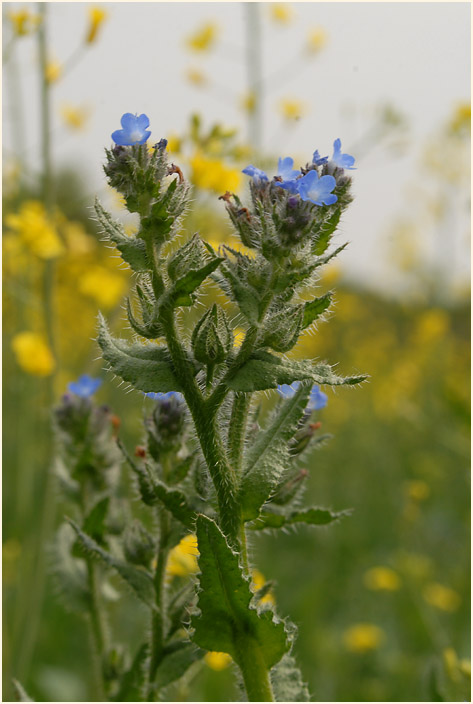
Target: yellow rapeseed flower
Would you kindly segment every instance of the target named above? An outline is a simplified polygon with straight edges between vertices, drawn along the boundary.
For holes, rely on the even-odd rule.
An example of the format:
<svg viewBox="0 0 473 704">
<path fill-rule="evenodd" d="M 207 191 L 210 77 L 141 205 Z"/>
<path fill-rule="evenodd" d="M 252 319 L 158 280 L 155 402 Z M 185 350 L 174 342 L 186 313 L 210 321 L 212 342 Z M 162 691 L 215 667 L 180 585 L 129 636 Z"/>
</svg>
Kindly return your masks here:
<svg viewBox="0 0 473 704">
<path fill-rule="evenodd" d="M 108 13 L 103 9 L 97 6 L 92 6 L 94 7 L 89 8 L 89 24 L 86 37 L 86 43 L 91 44 L 96 40 L 99 29 L 102 24 L 108 16 Z"/>
<path fill-rule="evenodd" d="M 217 28 L 216 23 L 208 22 L 193 34 L 189 36 L 186 40 L 187 47 L 191 50 L 201 52 L 206 51 L 211 48 L 215 41 L 217 33 Z"/>
<path fill-rule="evenodd" d="M 81 276 L 78 286 L 80 292 L 93 298 L 99 306 L 108 309 L 114 307 L 122 297 L 126 286 L 124 278 L 120 273 L 112 271 L 101 265 L 96 265 L 87 269 Z"/>
<path fill-rule="evenodd" d="M 401 585 L 401 581 L 397 573 L 392 568 L 381 566 L 377 566 L 366 571 L 364 575 L 364 583 L 367 588 L 376 591 L 398 591 Z"/>
<path fill-rule="evenodd" d="M 454 114 L 450 123 L 450 129 L 455 133 L 465 130 L 470 130 L 471 126 L 471 104 L 466 102 L 462 102 L 456 107 Z"/>
<path fill-rule="evenodd" d="M 182 145 L 182 140 L 177 134 L 171 133 L 168 138 L 167 150 L 172 153 L 177 154 L 181 151 Z"/>
<path fill-rule="evenodd" d="M 289 122 L 294 121 L 299 121 L 306 111 L 306 106 L 301 101 L 293 99 L 286 98 L 281 100 L 279 104 L 281 113 L 284 119 Z"/>
<path fill-rule="evenodd" d="M 5 223 L 8 228 L 17 234 L 23 242 L 34 254 L 43 259 L 53 259 L 63 254 L 65 250 L 64 246 L 57 232 L 55 225 L 48 216 L 44 207 L 40 201 L 24 201 L 21 206 L 18 214 L 12 213 L 6 216 Z"/>
<path fill-rule="evenodd" d="M 238 191 L 241 181 L 241 175 L 239 170 L 226 166 L 220 159 L 208 159 L 198 152 L 190 160 L 191 170 L 191 180 L 197 187 L 215 192 L 221 194 L 227 191 L 233 192 Z"/>
<path fill-rule="evenodd" d="M 89 116 L 89 110 L 85 107 L 75 107 L 69 104 L 64 104 L 61 108 L 61 115 L 65 124 L 73 130 L 81 130 L 85 125 Z"/>
<path fill-rule="evenodd" d="M 26 331 L 16 334 L 12 340 L 12 347 L 15 354 L 17 362 L 22 369 L 29 374 L 37 376 L 47 376 L 51 374 L 55 366 L 55 362 L 51 351 L 47 343 L 42 335 L 29 331 Z"/>
<path fill-rule="evenodd" d="M 251 114 L 255 111 L 256 105 L 256 96 L 253 91 L 249 91 L 242 97 L 240 101 L 241 107 L 247 113 Z"/>
<path fill-rule="evenodd" d="M 310 30 L 307 41 L 307 50 L 311 53 L 316 53 L 320 51 L 325 45 L 327 41 L 327 34 L 325 30 L 321 27 L 317 27 Z"/>
<path fill-rule="evenodd" d="M 208 651 L 204 657 L 204 660 L 208 666 L 212 669 L 216 671 L 220 671 L 228 667 L 232 661 L 231 656 L 226 653 L 213 651 Z"/>
<path fill-rule="evenodd" d="M 278 23 L 283 24 L 288 24 L 291 20 L 293 16 L 293 12 L 291 8 L 287 4 L 283 3 L 270 3 L 270 15 L 272 20 Z"/>
<path fill-rule="evenodd" d="M 430 493 L 430 487 L 425 481 L 421 480 L 412 480 L 405 483 L 405 488 L 407 497 L 413 501 L 418 502 L 424 501 L 429 497 Z"/>
<path fill-rule="evenodd" d="M 166 573 L 170 576 L 180 576 L 185 577 L 198 571 L 198 565 L 197 560 L 198 550 L 197 539 L 195 535 L 189 534 L 182 539 L 179 544 L 170 551 L 166 568 Z"/>
<path fill-rule="evenodd" d="M 50 84 L 58 81 L 62 74 L 62 69 L 63 71 L 62 65 L 57 60 L 51 60 L 47 62 L 45 70 L 45 75 L 46 81 Z"/>
<path fill-rule="evenodd" d="M 257 591 L 263 587 L 266 582 L 264 575 L 260 572 L 254 568 L 251 573 L 253 589 L 255 591 Z M 261 599 L 260 603 L 269 603 L 274 604 L 275 602 L 274 596 L 269 592 Z"/>
<path fill-rule="evenodd" d="M 446 334 L 450 326 L 450 321 L 447 312 L 439 308 L 435 308 L 426 311 L 420 315 L 417 322 L 416 333 L 416 341 L 419 345 L 423 346 L 435 341 L 443 338 Z"/>
<path fill-rule="evenodd" d="M 23 8 L 16 12 L 11 11 L 6 14 L 11 23 L 14 33 L 18 36 L 25 36 L 35 31 L 41 22 L 41 18 L 37 15 L 32 14 L 28 9 Z"/>
<path fill-rule="evenodd" d="M 343 635 L 343 641 L 346 649 L 355 653 L 365 653 L 379 648 L 385 638 L 385 634 L 383 630 L 375 624 L 367 623 L 359 623 L 352 626 L 345 631 Z"/>
<path fill-rule="evenodd" d="M 459 594 L 451 588 L 439 583 L 428 583 L 423 590 L 423 597 L 427 603 L 441 610 L 449 612 L 454 612 L 459 608 L 461 601 Z"/>
<path fill-rule="evenodd" d="M 188 81 L 193 84 L 197 86 L 201 87 L 207 83 L 207 78 L 205 74 L 199 69 L 190 67 L 186 71 L 185 75 Z"/>
</svg>

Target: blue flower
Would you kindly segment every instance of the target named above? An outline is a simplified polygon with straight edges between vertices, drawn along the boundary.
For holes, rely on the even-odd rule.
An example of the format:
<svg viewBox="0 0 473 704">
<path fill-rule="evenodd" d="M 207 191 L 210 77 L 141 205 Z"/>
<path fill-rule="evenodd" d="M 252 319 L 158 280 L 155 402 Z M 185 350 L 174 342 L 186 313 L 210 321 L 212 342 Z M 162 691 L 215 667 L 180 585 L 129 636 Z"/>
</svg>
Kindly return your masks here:
<svg viewBox="0 0 473 704">
<path fill-rule="evenodd" d="M 281 181 L 275 181 L 275 184 L 292 193 L 297 193 L 297 184 L 296 180 L 301 174 L 301 172 L 293 169 L 293 158 L 287 157 L 283 159 L 279 157 L 278 164 L 278 174 L 276 174 L 284 180 Z"/>
<path fill-rule="evenodd" d="M 334 177 L 329 175 L 325 175 L 320 178 L 315 170 L 310 170 L 303 178 L 298 181 L 298 191 L 302 199 L 313 203 L 320 206 L 324 204 L 329 205 L 334 204 L 338 199 L 336 195 L 330 192 L 336 187 L 336 181 Z"/>
<path fill-rule="evenodd" d="M 337 138 L 334 142 L 334 152 L 332 157 L 332 161 L 339 167 L 345 169 L 356 169 L 353 165 L 355 162 L 355 158 L 348 154 L 341 154 L 341 140 Z"/>
<path fill-rule="evenodd" d="M 154 400 L 170 400 L 174 398 L 179 401 L 183 399 L 183 395 L 178 392 L 171 391 L 166 393 L 158 392 L 148 392 L 143 395 Z"/>
<path fill-rule="evenodd" d="M 93 378 L 86 374 L 79 376 L 78 381 L 74 382 L 70 382 L 68 385 L 68 390 L 73 393 L 83 398 L 87 398 L 93 395 L 102 384 L 102 380 L 99 378 Z"/>
<path fill-rule="evenodd" d="M 328 156 L 326 157 L 320 157 L 318 150 L 315 150 L 313 157 L 312 163 L 316 165 L 317 166 L 325 164 L 328 160 Z"/>
<path fill-rule="evenodd" d="M 320 389 L 317 385 L 314 385 L 311 391 L 308 404 L 307 409 L 311 411 L 315 410 L 319 410 L 323 408 L 327 405 L 328 401 L 328 396 L 323 392 Z"/>
<path fill-rule="evenodd" d="M 268 177 L 265 172 L 256 167 L 252 165 L 250 165 L 241 171 L 245 174 L 251 176 L 256 184 L 263 182 L 268 182 Z"/>
<path fill-rule="evenodd" d="M 116 145 L 127 146 L 139 144 L 144 144 L 152 132 L 147 130 L 149 123 L 149 119 L 146 114 L 134 115 L 130 113 L 125 113 L 121 119 L 121 124 L 123 129 L 114 131 L 111 136 Z"/>
<path fill-rule="evenodd" d="M 300 386 L 300 382 L 295 381 L 290 385 L 287 384 L 279 385 L 278 384 L 277 391 L 283 399 L 289 399 L 293 397 Z"/>
</svg>

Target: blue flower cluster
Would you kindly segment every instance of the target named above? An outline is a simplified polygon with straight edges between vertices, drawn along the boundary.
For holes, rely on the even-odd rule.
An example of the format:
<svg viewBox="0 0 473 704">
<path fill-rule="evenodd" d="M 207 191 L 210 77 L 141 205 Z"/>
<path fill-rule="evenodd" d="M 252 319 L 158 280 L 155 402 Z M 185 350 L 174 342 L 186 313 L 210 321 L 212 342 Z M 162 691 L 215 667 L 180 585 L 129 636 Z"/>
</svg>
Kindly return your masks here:
<svg viewBox="0 0 473 704">
<path fill-rule="evenodd" d="M 328 402 L 328 398 L 326 394 L 320 390 L 319 385 L 314 385 L 312 388 L 307 407 L 309 411 L 319 410 L 325 407 Z M 289 399 L 293 397 L 300 386 L 300 382 L 294 382 L 290 385 L 286 384 L 280 385 L 277 388 L 278 393 L 285 399 Z"/>
<path fill-rule="evenodd" d="M 148 392 L 143 395 L 154 400 L 160 400 L 165 401 L 170 400 L 174 398 L 179 401 L 183 400 L 183 395 L 178 392 L 171 391 L 166 393 L 158 392 Z"/>
<path fill-rule="evenodd" d="M 336 185 L 336 179 L 331 175 L 319 176 L 316 169 L 312 169 L 303 176 L 301 171 L 293 169 L 294 163 L 292 158 L 286 157 L 278 160 L 278 172 L 274 184 L 295 195 L 299 195 L 303 201 L 309 201 L 317 205 L 331 205 L 337 202 L 337 196 L 332 192 Z M 353 156 L 341 153 L 341 139 L 335 139 L 333 155 L 330 161 L 337 167 L 341 169 L 354 169 L 355 160 Z M 255 184 L 259 185 L 269 181 L 267 174 L 253 165 L 249 165 L 242 171 L 253 178 Z M 314 153 L 312 163 L 317 167 L 325 164 L 329 161 L 328 156 L 321 158 L 317 149 Z"/>
<path fill-rule="evenodd" d="M 83 398 L 87 398 L 93 395 L 102 384 L 102 380 L 99 378 L 93 378 L 86 374 L 80 376 L 78 380 L 74 382 L 70 382 L 68 385 L 68 390 L 74 394 Z"/>
<path fill-rule="evenodd" d="M 114 131 L 111 136 L 113 140 L 117 145 L 124 146 L 140 145 L 145 143 L 151 134 L 151 131 L 147 130 L 150 122 L 148 116 L 145 114 L 138 115 L 130 113 L 125 113 L 121 119 L 122 129 Z"/>
</svg>

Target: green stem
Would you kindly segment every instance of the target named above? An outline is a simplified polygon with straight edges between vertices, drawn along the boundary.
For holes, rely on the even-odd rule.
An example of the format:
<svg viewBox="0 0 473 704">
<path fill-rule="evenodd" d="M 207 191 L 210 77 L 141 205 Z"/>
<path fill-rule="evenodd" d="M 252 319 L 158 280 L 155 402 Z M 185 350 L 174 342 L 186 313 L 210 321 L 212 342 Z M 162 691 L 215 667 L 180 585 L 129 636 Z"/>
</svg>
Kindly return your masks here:
<svg viewBox="0 0 473 704">
<path fill-rule="evenodd" d="M 274 701 L 274 698 L 268 671 L 259 645 L 255 639 L 250 635 L 246 634 L 236 634 L 237 657 L 237 661 L 242 673 L 249 702 L 250 701 L 259 702 Z"/>
<path fill-rule="evenodd" d="M 169 540 L 170 522 L 168 512 L 160 508 L 159 515 L 159 541 L 156 559 L 156 566 L 154 576 L 155 599 L 156 609 L 153 613 L 152 617 L 151 636 L 151 648 L 149 666 L 148 686 L 147 701 L 151 700 L 154 693 L 154 681 L 157 669 L 161 661 L 164 652 L 165 634 L 166 625 L 164 616 L 166 607 L 165 598 L 166 597 L 164 580 L 169 549 Z"/>
<path fill-rule="evenodd" d="M 239 475 L 241 467 L 249 408 L 251 400 L 251 393 L 235 393 L 229 427 L 228 436 L 229 460 L 235 472 Z"/>
<path fill-rule="evenodd" d="M 242 522 L 240 528 L 240 554 L 244 571 L 246 575 L 250 575 L 247 540 L 244 521 Z"/>
<path fill-rule="evenodd" d="M 88 581 L 90 596 L 89 611 L 92 642 L 95 651 L 94 664 L 94 672 L 96 683 L 96 697 L 95 701 L 105 701 L 106 691 L 103 668 L 104 664 L 104 654 L 106 651 L 106 627 L 104 614 L 100 606 L 99 594 L 98 567 L 95 563 L 92 558 L 86 558 L 87 565 Z"/>
</svg>

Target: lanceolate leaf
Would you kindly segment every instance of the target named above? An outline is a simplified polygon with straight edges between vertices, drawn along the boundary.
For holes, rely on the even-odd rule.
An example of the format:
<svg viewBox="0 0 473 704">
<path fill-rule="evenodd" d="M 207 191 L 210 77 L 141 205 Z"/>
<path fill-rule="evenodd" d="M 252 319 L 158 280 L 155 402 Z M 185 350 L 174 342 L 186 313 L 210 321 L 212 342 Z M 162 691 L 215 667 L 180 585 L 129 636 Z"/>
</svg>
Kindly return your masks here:
<svg viewBox="0 0 473 704">
<path fill-rule="evenodd" d="M 206 263 L 203 267 L 196 269 L 192 269 L 181 278 L 175 282 L 172 294 L 175 305 L 192 305 L 193 301 L 191 295 L 209 275 L 215 271 L 215 270 L 224 259 L 220 257 L 217 257 Z"/>
<path fill-rule="evenodd" d="M 122 226 L 118 222 L 113 220 L 111 216 L 102 206 L 98 200 L 95 201 L 95 210 L 99 221 L 109 238 L 116 246 L 120 252 L 124 261 L 128 263 L 134 272 L 149 271 L 151 268 L 147 258 L 146 245 L 143 240 L 135 237 L 127 236 L 124 231 Z"/>
<path fill-rule="evenodd" d="M 136 389 L 146 392 L 159 392 L 180 391 L 181 389 L 174 375 L 168 356 L 167 349 L 153 343 L 147 344 L 133 343 L 120 339 L 116 339 L 111 336 L 104 318 L 99 313 L 99 330 L 98 341 L 103 353 L 103 357 L 109 364 L 115 374 L 133 385 Z"/>
<path fill-rule="evenodd" d="M 71 525 L 77 533 L 78 538 L 86 553 L 91 554 L 98 558 L 107 566 L 115 570 L 135 593 L 137 597 L 149 607 L 155 608 L 154 599 L 154 587 L 151 575 L 143 569 L 132 566 L 123 561 L 116 558 L 97 544 L 91 537 L 84 533 L 74 521 L 68 519 Z"/>
<path fill-rule="evenodd" d="M 341 214 L 341 209 L 338 209 L 328 218 L 322 226 L 319 234 L 318 235 L 313 248 L 313 253 L 317 255 L 323 254 L 327 249 L 330 243 L 331 237 L 339 222 Z"/>
<path fill-rule="evenodd" d="M 271 680 L 276 702 L 307 702 L 311 701 L 309 691 L 307 686 L 304 682 L 300 671 L 296 664 L 295 660 L 290 654 L 286 653 L 279 663 L 275 667 L 271 672 Z"/>
<path fill-rule="evenodd" d="M 326 525 L 338 520 L 343 517 L 349 515 L 350 511 L 333 512 L 327 509 L 311 507 L 311 508 L 302 509 L 293 511 L 287 515 L 282 512 L 278 512 L 262 511 L 261 515 L 248 527 L 254 530 L 263 530 L 269 528 L 278 528 L 299 523 L 304 523 L 310 525 Z"/>
<path fill-rule="evenodd" d="M 242 643 L 250 641 L 259 648 L 267 668 L 273 667 L 281 658 L 289 647 L 283 623 L 276 623 L 272 611 L 264 611 L 259 614 L 250 604 L 253 597 L 248 581 L 243 575 L 239 564 L 238 555 L 231 550 L 216 523 L 207 517 L 201 515 L 197 518 L 196 529 L 198 543 L 200 572 L 199 577 L 200 588 L 198 606 L 201 614 L 193 616 L 191 624 L 194 629 L 193 641 L 203 649 L 227 652 L 240 665 Z"/>
<path fill-rule="evenodd" d="M 188 504 L 185 494 L 178 489 L 170 489 L 163 483 L 158 480 L 153 480 L 153 490 L 157 497 L 176 519 L 185 525 L 186 527 L 193 528 L 194 524 L 195 514 Z"/>
<path fill-rule="evenodd" d="M 316 298 L 312 301 L 305 303 L 304 310 L 302 329 L 305 329 L 311 325 L 330 305 L 332 301 L 332 293 L 328 293 L 323 296 Z"/>
<path fill-rule="evenodd" d="M 188 641 L 175 641 L 169 645 L 165 654 L 158 667 L 156 675 L 156 687 L 158 690 L 181 678 L 192 664 L 203 657 L 205 652 Z"/>
<path fill-rule="evenodd" d="M 274 388 L 282 384 L 291 384 L 296 381 L 310 380 L 315 383 L 333 385 L 355 385 L 367 379 L 366 375 L 362 375 L 350 377 L 338 377 L 327 364 L 314 364 L 309 361 L 297 361 L 276 356 L 266 351 L 258 351 L 232 376 L 227 381 L 228 387 L 234 391 L 249 392 Z"/>
<path fill-rule="evenodd" d="M 275 412 L 268 427 L 258 435 L 256 441 L 248 455 L 240 489 L 240 499 L 244 521 L 257 518 L 260 509 L 277 485 L 289 461 L 288 443 L 296 431 L 300 420 L 304 413 L 308 400 L 311 387 L 311 383 L 303 383 L 292 398 L 283 402 Z"/>
</svg>

